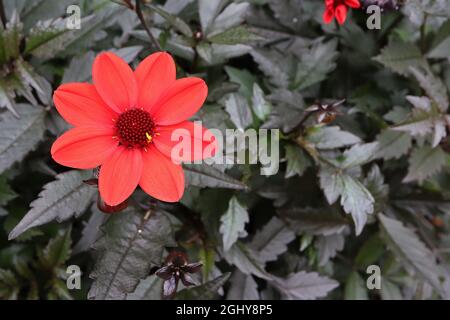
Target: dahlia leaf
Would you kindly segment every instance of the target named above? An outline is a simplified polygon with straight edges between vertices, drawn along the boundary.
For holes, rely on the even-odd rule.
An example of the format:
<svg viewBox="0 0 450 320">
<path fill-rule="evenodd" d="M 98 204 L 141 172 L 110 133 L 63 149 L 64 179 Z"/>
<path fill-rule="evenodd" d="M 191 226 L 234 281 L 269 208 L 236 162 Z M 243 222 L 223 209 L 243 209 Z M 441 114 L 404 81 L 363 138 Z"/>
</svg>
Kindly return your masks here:
<svg viewBox="0 0 450 320">
<path fill-rule="evenodd" d="M 246 236 L 245 225 L 249 220 L 248 212 L 238 201 L 234 196 L 229 202 L 228 209 L 222 216 L 220 220 L 221 221 L 220 232 L 223 236 L 223 246 L 225 251 L 229 250 L 234 243 L 241 237 Z"/>
<path fill-rule="evenodd" d="M 354 272 L 351 272 L 346 281 L 345 286 L 345 299 L 348 300 L 368 300 L 368 295 L 366 283 L 362 277 L 361 277 L 357 271 L 352 271 Z"/>
<path fill-rule="evenodd" d="M 427 55 L 430 58 L 442 58 L 444 59 L 450 56 L 450 19 L 441 26 L 436 35 L 434 39 L 430 49 Z"/>
<path fill-rule="evenodd" d="M 44 136 L 45 126 L 44 122 L 45 110 L 41 107 L 33 107 L 27 104 L 18 104 L 17 107 L 18 114 L 21 118 L 16 118 L 12 113 L 3 113 L 0 117 L 0 173 L 4 171 L 17 161 L 22 160 L 30 151 L 34 150 L 43 137 Z"/>
<path fill-rule="evenodd" d="M 0 206 L 2 206 L 6 204 L 11 200 L 17 197 L 17 195 L 14 191 L 9 185 L 5 176 L 0 176 Z"/>
<path fill-rule="evenodd" d="M 305 137 L 309 142 L 313 143 L 316 148 L 321 149 L 333 149 L 340 148 L 353 145 L 361 142 L 361 139 L 357 136 L 349 132 L 343 131 L 340 127 L 336 126 L 319 126 L 319 125 L 307 129 L 307 133 Z"/>
<path fill-rule="evenodd" d="M 230 116 L 231 121 L 235 124 L 236 128 L 243 130 L 247 128 L 253 122 L 253 118 L 251 110 L 245 98 L 239 94 L 235 93 L 231 93 L 225 101 L 225 108 Z"/>
<path fill-rule="evenodd" d="M 261 120 L 265 120 L 270 113 L 272 109 L 272 107 L 270 103 L 266 98 L 263 91 L 257 83 L 253 83 L 252 96 L 252 109 L 256 116 Z"/>
<path fill-rule="evenodd" d="M 318 209 L 306 208 L 293 208 L 289 209 L 278 210 L 279 213 L 287 223 L 290 229 L 300 234 L 325 235 L 333 235 L 331 234 L 341 233 L 348 224 L 347 220 L 340 215 L 335 213 L 329 208 Z"/>
<path fill-rule="evenodd" d="M 332 40 L 324 43 L 320 42 L 313 43 L 311 47 L 300 54 L 300 61 L 297 66 L 297 70 L 293 82 L 292 87 L 298 90 L 302 90 L 322 81 L 326 79 L 327 74 L 336 68 L 336 60 L 338 56 L 338 52 L 336 51 L 338 42 L 337 40 Z"/>
<path fill-rule="evenodd" d="M 171 222 L 167 215 L 161 211 L 157 210 L 152 211 L 148 219 L 131 207 L 128 207 L 125 211 L 110 217 L 103 228 L 104 235 L 94 244 L 94 249 L 98 250 L 99 256 L 94 269 L 90 276 L 94 281 L 88 293 L 88 298 L 98 300 L 125 299 L 127 294 L 134 292 L 139 283 L 140 279 L 144 279 L 149 273 L 151 268 L 161 264 L 165 247 L 174 246 L 173 229 Z"/>
<path fill-rule="evenodd" d="M 150 4 L 146 4 L 147 8 L 148 7 L 154 11 L 159 15 L 164 18 L 167 22 L 180 32 L 187 37 L 192 37 L 193 33 L 191 29 L 187 23 L 177 16 L 171 14 L 158 6 Z"/>
<path fill-rule="evenodd" d="M 206 34 L 210 27 L 214 19 L 226 3 L 226 1 L 222 0 L 200 0 L 198 1 L 199 13 L 200 21 L 203 33 Z"/>
<path fill-rule="evenodd" d="M 219 170 L 211 166 L 204 164 L 184 164 L 185 174 L 188 186 L 189 185 L 200 187 L 223 188 L 240 190 L 244 190 L 248 188 L 244 183 L 231 177 Z"/>
<path fill-rule="evenodd" d="M 412 140 L 410 135 L 404 132 L 401 132 L 388 129 L 389 130 L 385 130 L 377 136 L 378 146 L 376 153 L 375 158 L 382 158 L 385 160 L 393 159 L 397 159 L 404 155 L 408 152 L 412 145 Z"/>
<path fill-rule="evenodd" d="M 345 237 L 340 233 L 336 233 L 331 235 L 325 236 L 320 236 L 316 238 L 314 242 L 317 253 L 317 257 L 318 265 L 322 267 L 329 263 L 330 259 L 334 258 L 338 253 L 344 249 Z"/>
<path fill-rule="evenodd" d="M 328 167 L 322 167 L 319 174 L 320 178 L 320 185 L 323 190 L 329 204 L 333 204 L 340 196 L 341 200 L 340 203 L 346 213 L 351 214 L 354 221 L 356 234 L 359 235 L 367 221 L 367 215 L 374 213 L 374 198 L 364 185 L 356 179 L 345 173 L 340 172 Z"/>
<path fill-rule="evenodd" d="M 244 26 L 238 26 L 209 37 L 208 40 L 213 43 L 218 44 L 230 45 L 241 44 L 246 44 L 258 41 L 263 39 L 263 38 L 252 32 L 248 27 Z"/>
<path fill-rule="evenodd" d="M 286 151 L 287 168 L 286 169 L 285 178 L 289 178 L 295 176 L 295 175 L 302 176 L 305 171 L 312 163 L 310 159 L 303 150 L 299 147 L 295 145 L 286 145 L 285 149 Z"/>
<path fill-rule="evenodd" d="M 419 147 L 414 150 L 409 160 L 409 167 L 407 176 L 403 180 L 404 183 L 415 181 L 422 183 L 426 179 L 440 171 L 447 162 L 448 160 L 446 153 L 439 147 L 434 148 L 430 146 L 426 145 L 425 146 Z"/>
<path fill-rule="evenodd" d="M 245 19 L 245 16 L 250 5 L 249 3 L 245 2 L 239 3 L 230 3 L 214 20 L 207 34 L 208 38 L 215 36 L 227 30 L 237 26 L 243 23 Z"/>
<path fill-rule="evenodd" d="M 281 220 L 279 218 L 273 217 L 263 228 L 256 233 L 250 245 L 255 251 L 259 253 L 259 260 L 264 263 L 276 260 L 279 255 L 287 251 L 287 245 L 295 239 L 295 233 L 287 227 L 285 223 Z"/>
<path fill-rule="evenodd" d="M 49 241 L 47 245 L 42 252 L 39 252 L 39 259 L 40 263 L 50 269 L 62 266 L 70 257 L 71 253 L 71 243 L 72 245 L 71 236 L 71 229 L 70 227 L 66 230 L 61 230 L 57 236 Z"/>
<path fill-rule="evenodd" d="M 449 106 L 449 98 L 447 93 L 447 89 L 443 82 L 438 78 L 433 75 L 429 70 L 422 71 L 416 68 L 411 67 L 410 71 L 415 77 L 423 89 L 424 89 L 428 96 L 436 102 L 441 112 L 446 112 Z"/>
<path fill-rule="evenodd" d="M 407 75 L 409 72 L 411 66 L 416 67 L 427 67 L 427 62 L 423 57 L 418 47 L 413 44 L 404 42 L 397 41 L 393 41 L 386 46 L 386 47 L 382 49 L 381 54 L 373 59 L 377 61 L 385 66 L 402 75 Z"/>
<path fill-rule="evenodd" d="M 258 286 L 256 282 L 252 276 L 244 274 L 237 269 L 233 274 L 230 280 L 231 285 L 228 292 L 226 299 L 229 300 L 259 300 L 260 298 L 258 291 Z"/>
<path fill-rule="evenodd" d="M 162 290 L 164 280 L 160 278 L 155 275 L 152 275 L 140 281 L 138 285 L 134 291 L 126 296 L 126 300 L 161 300 Z"/>
<path fill-rule="evenodd" d="M 436 258 L 430 250 L 426 247 L 413 230 L 405 227 L 403 223 L 393 218 L 388 217 L 380 213 L 378 216 L 384 236 L 390 249 L 396 254 L 396 256 L 405 267 L 409 270 L 413 270 L 419 274 L 425 280 L 433 286 L 439 292 L 442 287 L 439 280 L 439 276 L 441 272 L 436 262 Z"/>
<path fill-rule="evenodd" d="M 80 56 L 73 57 L 68 66 L 65 70 L 61 83 L 78 82 L 87 82 L 91 80 L 91 76 L 93 61 L 94 63 L 95 54 L 93 51 L 89 51 L 84 54 Z"/>
<path fill-rule="evenodd" d="M 264 270 L 264 264 L 261 260 L 258 253 L 253 249 L 247 246 L 238 240 L 231 248 L 230 250 L 224 252 L 224 257 L 228 263 L 234 265 L 243 273 L 247 275 L 253 275 L 257 277 L 262 279 L 271 280 L 272 276 Z"/>
<path fill-rule="evenodd" d="M 91 202 L 95 191 L 93 187 L 83 182 L 84 179 L 88 179 L 92 174 L 88 172 L 78 171 L 73 170 L 57 175 L 55 180 L 45 185 L 38 198 L 30 204 L 31 208 L 18 224 L 9 234 L 9 239 L 14 239 L 29 229 L 34 227 L 39 226 L 54 220 L 61 222 L 71 218 L 80 216 Z"/>
<path fill-rule="evenodd" d="M 177 293 L 176 298 L 178 300 L 210 300 L 214 299 L 218 296 L 218 292 L 221 287 L 227 282 L 230 276 L 229 271 L 208 282 L 199 286 L 184 289 Z"/>
<path fill-rule="evenodd" d="M 290 274 L 286 279 L 276 278 L 272 283 L 287 299 L 294 300 L 313 300 L 319 298 L 325 297 L 329 292 L 338 287 L 339 283 L 336 281 L 327 277 L 321 276 L 315 272 L 309 272 L 302 271 Z"/>
</svg>

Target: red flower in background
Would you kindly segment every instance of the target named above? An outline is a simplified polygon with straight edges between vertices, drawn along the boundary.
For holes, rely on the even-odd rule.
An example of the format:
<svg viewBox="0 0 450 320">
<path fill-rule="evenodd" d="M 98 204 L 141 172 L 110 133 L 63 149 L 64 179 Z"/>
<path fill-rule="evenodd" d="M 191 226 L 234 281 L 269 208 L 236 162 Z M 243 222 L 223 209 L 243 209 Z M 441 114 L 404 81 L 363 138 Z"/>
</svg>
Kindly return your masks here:
<svg viewBox="0 0 450 320">
<path fill-rule="evenodd" d="M 343 24 L 346 19 L 348 9 L 347 7 L 355 8 L 359 8 L 361 6 L 359 0 L 325 0 L 326 9 L 323 15 L 323 19 L 326 24 L 330 23 L 335 16 L 339 24 Z"/>
<path fill-rule="evenodd" d="M 194 131 L 205 133 L 207 129 L 186 120 L 198 111 L 207 97 L 207 87 L 204 81 L 199 78 L 192 77 L 176 80 L 176 66 L 171 56 L 163 52 L 152 54 L 142 61 L 134 72 L 124 60 L 114 54 L 108 52 L 98 55 L 93 64 L 93 84 L 83 83 L 70 83 L 61 85 L 55 92 L 53 97 L 57 110 L 66 121 L 75 126 L 56 140 L 51 149 L 52 159 L 65 166 L 81 169 L 88 169 L 100 166 L 98 183 L 100 195 L 107 205 L 114 206 L 120 204 L 129 197 L 138 185 L 148 194 L 158 199 L 169 202 L 176 202 L 182 197 L 184 190 L 184 174 L 180 164 L 171 160 L 172 147 L 179 142 L 171 140 L 171 135 L 174 130 L 181 128 L 186 129 L 190 134 L 183 138 L 191 139 L 191 145 L 194 146 L 194 139 L 201 139 L 200 148 L 193 148 L 179 157 L 176 161 L 191 161 L 203 159 L 203 149 L 216 142 L 203 140 L 203 136 L 194 135 Z"/>
</svg>

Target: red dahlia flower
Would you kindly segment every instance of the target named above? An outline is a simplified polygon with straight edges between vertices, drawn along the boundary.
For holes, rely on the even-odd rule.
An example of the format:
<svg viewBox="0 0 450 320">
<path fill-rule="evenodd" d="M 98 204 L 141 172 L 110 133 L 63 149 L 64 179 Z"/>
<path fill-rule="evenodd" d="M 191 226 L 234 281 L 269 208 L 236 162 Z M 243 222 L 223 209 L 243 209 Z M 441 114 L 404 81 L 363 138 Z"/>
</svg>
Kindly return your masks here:
<svg viewBox="0 0 450 320">
<path fill-rule="evenodd" d="M 330 23 L 335 16 L 339 24 L 343 24 L 345 22 L 347 14 L 347 7 L 355 8 L 359 8 L 360 4 L 359 0 L 325 0 L 326 9 L 323 15 L 323 19 L 326 24 Z"/>
<path fill-rule="evenodd" d="M 203 151 L 206 147 L 215 150 L 215 142 L 212 135 L 200 125 L 186 120 L 198 111 L 207 97 L 207 87 L 204 81 L 199 78 L 191 77 L 176 80 L 176 69 L 172 56 L 163 52 L 152 54 L 142 61 L 134 72 L 125 61 L 112 53 L 107 52 L 98 55 L 93 64 L 93 84 L 83 83 L 70 83 L 61 85 L 55 92 L 53 97 L 57 110 L 66 121 L 75 126 L 56 140 L 51 149 L 52 156 L 55 161 L 65 166 L 82 169 L 88 169 L 101 166 L 98 179 L 99 193 L 107 205 L 114 206 L 120 204 L 129 197 L 138 185 L 148 194 L 163 201 L 176 202 L 182 197 L 184 190 L 184 174 L 179 161 L 193 161 L 203 159 Z M 173 131 L 180 128 L 190 133 L 181 138 L 188 139 L 197 147 L 186 152 L 177 159 L 171 160 L 171 150 L 179 141 L 172 141 L 171 136 Z M 211 137 L 210 141 L 205 140 L 205 136 Z M 199 137 L 198 132 L 204 134 Z"/>
</svg>

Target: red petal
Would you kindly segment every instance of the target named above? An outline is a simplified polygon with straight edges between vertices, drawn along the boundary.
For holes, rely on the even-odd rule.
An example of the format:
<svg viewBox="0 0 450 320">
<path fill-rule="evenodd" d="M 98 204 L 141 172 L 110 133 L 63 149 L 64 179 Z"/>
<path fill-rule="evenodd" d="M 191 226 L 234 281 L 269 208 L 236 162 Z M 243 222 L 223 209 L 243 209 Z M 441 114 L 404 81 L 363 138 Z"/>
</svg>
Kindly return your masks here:
<svg viewBox="0 0 450 320">
<path fill-rule="evenodd" d="M 176 80 L 176 69 L 175 64 L 172 58 L 168 53 L 163 52 L 159 52 L 151 55 L 146 58 L 140 63 L 135 71 L 138 87 L 138 99 L 137 106 L 141 107 L 149 111 L 151 108 L 159 98 L 164 91 Z"/>
<path fill-rule="evenodd" d="M 112 157 L 105 162 L 101 167 L 99 177 L 99 190 L 102 198 L 108 206 L 115 206 L 126 200 L 133 192 L 137 186 L 141 177 L 143 165 L 142 156 L 142 152 L 140 149 L 132 148 L 119 147 Z"/>
<path fill-rule="evenodd" d="M 326 7 L 334 7 L 334 4 L 335 0 L 325 0 L 325 3 Z"/>
<path fill-rule="evenodd" d="M 170 126 L 163 126 L 159 127 L 155 130 L 159 135 L 155 136 L 154 143 L 158 150 L 167 157 L 171 158 L 173 162 L 187 161 L 191 162 L 213 156 L 217 150 L 216 141 L 215 137 L 210 131 L 199 124 L 187 121 L 178 124 Z M 175 149 L 173 149 L 176 145 L 180 146 Z M 180 154 L 176 151 L 182 151 L 182 154 Z M 212 150 L 212 152 L 208 152 L 208 150 Z M 174 153 L 172 156 L 172 149 Z M 184 149 L 183 146 L 187 146 Z"/>
<path fill-rule="evenodd" d="M 143 152 L 142 154 L 144 166 L 143 165 L 142 177 L 139 184 L 146 193 L 160 200 L 168 202 L 176 202 L 180 200 L 184 191 L 184 174 L 181 165 L 175 164 L 168 158 L 159 152 L 154 146 L 150 146 L 147 152 Z"/>
<path fill-rule="evenodd" d="M 98 93 L 107 104 L 118 113 L 136 106 L 138 92 L 136 79 L 132 70 L 124 60 L 114 54 L 109 52 L 105 52 L 97 56 L 93 65 L 93 80 Z"/>
<path fill-rule="evenodd" d="M 191 77 L 177 80 L 169 87 L 161 97 L 153 108 L 151 112 L 156 124 L 161 125 L 169 125 L 181 122 L 187 119 L 196 113 L 203 104 L 207 96 L 208 89 L 204 81 L 199 78 Z"/>
<path fill-rule="evenodd" d="M 94 127 L 77 127 L 70 130 L 65 133 L 54 142 L 51 149 L 51 153 L 54 160 L 64 166 L 82 169 L 87 169 L 94 168 L 102 164 L 106 159 L 112 155 L 117 148 L 118 142 L 112 138 L 115 133 L 114 129 L 109 127 L 99 126 Z"/>
<path fill-rule="evenodd" d="M 328 7 L 324 12 L 323 17 L 323 21 L 327 24 L 328 24 L 333 20 L 334 16 L 334 11 L 332 7 Z"/>
<path fill-rule="evenodd" d="M 359 0 L 345 0 L 345 2 L 349 7 L 354 8 L 359 8 L 361 6 Z"/>
<path fill-rule="evenodd" d="M 117 114 L 105 104 L 97 92 L 94 85 L 86 83 L 68 83 L 58 87 L 53 96 L 53 99 L 56 107 L 61 116 L 69 123 L 75 126 L 92 125 L 102 124 L 107 125 L 113 125 L 113 119 L 117 119 Z"/>
<path fill-rule="evenodd" d="M 342 25 L 345 22 L 347 13 L 347 7 L 343 5 L 339 5 L 336 9 L 335 14 L 336 18 L 338 22 L 338 23 Z"/>
</svg>

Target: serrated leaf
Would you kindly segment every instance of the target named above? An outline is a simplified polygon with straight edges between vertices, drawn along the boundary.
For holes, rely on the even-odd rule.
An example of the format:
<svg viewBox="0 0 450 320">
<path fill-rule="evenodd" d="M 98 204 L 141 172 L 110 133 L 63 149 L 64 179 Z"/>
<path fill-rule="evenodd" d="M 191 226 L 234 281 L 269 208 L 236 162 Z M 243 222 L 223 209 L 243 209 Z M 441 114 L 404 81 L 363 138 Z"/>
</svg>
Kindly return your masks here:
<svg viewBox="0 0 450 320">
<path fill-rule="evenodd" d="M 240 181 L 233 178 L 227 175 L 221 171 L 211 166 L 204 164 L 196 165 L 198 164 L 184 164 L 183 166 L 185 170 L 185 175 L 188 185 L 200 187 L 224 188 L 240 190 L 245 190 L 248 188 L 245 184 Z"/>
<path fill-rule="evenodd" d="M 407 176 L 403 180 L 404 183 L 415 181 L 422 183 L 426 179 L 436 173 L 440 171 L 447 162 L 447 156 L 445 152 L 439 147 L 434 148 L 425 144 L 424 146 L 414 149 L 409 160 L 409 167 Z"/>
<path fill-rule="evenodd" d="M 359 274 L 358 272 L 354 271 L 352 272 L 351 272 L 346 281 L 345 286 L 345 299 L 348 300 L 367 300 L 368 298 L 368 294 L 366 284 L 364 280 Z"/>
<path fill-rule="evenodd" d="M 283 217 L 283 219 L 287 221 L 291 229 L 298 233 L 302 234 L 325 235 L 330 235 L 342 232 L 344 228 L 348 225 L 347 220 L 338 214 L 333 213 L 330 209 L 293 208 L 288 209 L 278 210 Z"/>
<path fill-rule="evenodd" d="M 293 68 L 294 62 L 289 60 L 289 58 L 276 51 L 270 51 L 266 49 L 257 49 L 250 52 L 254 59 L 257 63 L 262 72 L 268 77 L 271 83 L 277 87 L 282 88 L 288 88 L 290 83 L 290 79 Z"/>
<path fill-rule="evenodd" d="M 88 220 L 85 224 L 81 233 L 81 237 L 76 244 L 73 249 L 73 253 L 75 254 L 89 250 L 95 242 L 99 237 L 101 233 L 100 228 L 106 221 L 109 215 L 106 215 L 97 208 L 97 205 L 93 205 L 91 208 L 92 213 Z"/>
<path fill-rule="evenodd" d="M 230 273 L 225 273 L 220 276 L 206 283 L 196 287 L 184 289 L 177 293 L 176 298 L 178 300 L 210 300 L 216 298 L 219 290 L 227 281 L 230 277 Z"/>
<path fill-rule="evenodd" d="M 413 268 L 416 272 L 433 286 L 439 292 L 441 289 L 441 285 L 439 280 L 440 270 L 436 264 L 434 255 L 422 242 L 417 236 L 414 231 L 406 227 L 399 221 L 393 218 L 390 218 L 380 213 L 378 217 L 384 232 L 389 241 L 388 243 L 390 247 L 397 255 L 402 263 L 408 268 Z"/>
<path fill-rule="evenodd" d="M 251 98 L 253 95 L 254 86 L 257 80 L 255 76 L 247 70 L 243 70 L 239 69 L 229 66 L 224 66 L 225 70 L 231 82 L 239 84 L 240 87 L 239 90 L 247 99 Z"/>
<path fill-rule="evenodd" d="M 230 199 L 227 211 L 223 214 L 220 220 L 221 222 L 220 228 L 219 230 L 223 237 L 223 246 L 225 251 L 229 250 L 236 241 L 241 237 L 246 236 L 245 225 L 249 220 L 248 212 L 238 201 L 235 196 Z"/>
<path fill-rule="evenodd" d="M 14 191 L 9 185 L 5 176 L 0 176 L 0 206 L 2 206 L 6 204 L 11 200 L 17 197 L 17 195 Z"/>
<path fill-rule="evenodd" d="M 437 146 L 446 134 L 446 120 L 433 102 L 427 97 L 406 96 L 406 98 L 414 107 L 409 117 L 406 121 L 400 123 L 392 128 L 394 130 L 409 132 L 412 136 L 423 136 L 428 134 L 432 134 L 432 145 L 433 147 Z"/>
<path fill-rule="evenodd" d="M 252 109 L 256 116 L 261 120 L 265 120 L 268 115 L 270 114 L 272 107 L 269 101 L 267 101 L 264 95 L 264 93 L 260 87 L 257 83 L 253 83 L 252 100 Z"/>
<path fill-rule="evenodd" d="M 297 146 L 293 145 L 286 145 L 285 150 L 286 148 L 286 155 L 287 165 L 286 169 L 285 178 L 289 178 L 297 175 L 302 176 L 304 172 L 312 163 L 309 157 L 305 153 L 302 149 Z"/>
<path fill-rule="evenodd" d="M 315 272 L 308 272 L 302 271 L 300 272 L 291 274 L 285 279 L 278 278 L 271 283 L 288 299 L 293 300 L 312 300 L 324 297 L 339 285 L 336 281 L 329 278 L 321 276 Z"/>
<path fill-rule="evenodd" d="M 391 281 L 390 281 L 384 277 L 382 277 L 381 280 L 381 298 L 384 300 L 403 300 L 403 296 L 401 292 L 399 287 Z"/>
<path fill-rule="evenodd" d="M 408 152 L 412 145 L 412 140 L 410 135 L 404 132 L 400 132 L 387 129 L 389 130 L 385 130 L 377 136 L 378 146 L 375 157 L 378 158 L 382 158 L 385 160 L 393 159 L 397 159 L 404 155 Z"/>
<path fill-rule="evenodd" d="M 244 130 L 253 122 L 253 119 L 251 111 L 246 99 L 242 96 L 240 94 L 232 93 L 227 98 L 225 101 L 225 108 L 230 116 L 231 121 L 235 124 L 236 128 Z"/>
<path fill-rule="evenodd" d="M 294 129 L 300 122 L 304 114 L 304 104 L 303 97 L 297 92 L 284 89 L 280 89 L 273 92 L 268 98 L 274 105 L 268 119 L 262 127 L 267 129 L 280 128 L 285 132 L 289 132 Z"/>
<path fill-rule="evenodd" d="M 262 40 L 262 37 L 259 36 L 251 31 L 248 27 L 244 26 L 238 26 L 227 30 L 223 32 L 209 37 L 208 40 L 213 43 L 218 44 L 232 45 L 239 44 L 248 44 L 257 41 Z"/>
<path fill-rule="evenodd" d="M 238 57 L 246 54 L 252 50 L 252 47 L 247 45 L 241 44 L 237 44 L 233 45 L 209 43 L 205 42 L 201 42 L 197 47 L 197 52 L 200 57 L 206 62 L 206 64 L 211 66 L 225 63 L 229 59 Z"/>
<path fill-rule="evenodd" d="M 124 60 L 128 63 L 131 63 L 138 55 L 142 50 L 144 46 L 138 45 L 134 46 L 123 47 L 118 49 L 111 49 L 110 52 L 112 52 L 123 59 Z"/>
<path fill-rule="evenodd" d="M 378 142 L 371 142 L 373 143 L 358 144 L 353 146 L 349 149 L 345 151 L 343 155 L 344 159 L 340 165 L 341 168 L 350 168 L 363 165 L 367 163 L 373 159 L 378 148 Z"/>
<path fill-rule="evenodd" d="M 226 0 L 199 0 L 198 2 L 199 12 L 199 16 L 202 29 L 203 33 L 206 34 L 208 30 L 214 19 L 226 3 Z"/>
<path fill-rule="evenodd" d="M 89 291 L 88 298 L 98 300 L 122 299 L 135 290 L 140 280 L 146 277 L 153 266 L 160 265 L 165 246 L 174 246 L 172 225 L 168 217 L 159 210 L 152 211 L 148 219 L 144 220 L 144 215 L 130 207 L 125 211 L 110 217 L 104 227 L 104 235 L 98 241 L 94 247 L 99 251 L 99 258 L 96 263 L 94 270 L 90 276 L 94 281 Z"/>
<path fill-rule="evenodd" d="M 42 59 L 47 59 L 53 57 L 57 52 L 55 51 L 47 50 L 46 46 L 50 46 L 52 47 L 57 46 L 58 38 L 67 32 L 74 32 L 66 27 L 67 21 L 68 20 L 59 18 L 55 19 L 54 18 L 44 21 L 38 21 L 36 25 L 31 29 L 26 39 L 26 43 L 24 53 L 27 54 L 31 54 Z"/>
<path fill-rule="evenodd" d="M 69 64 L 69 66 L 65 69 L 62 81 L 62 83 L 77 82 L 87 82 L 91 79 L 92 67 L 95 58 L 95 54 L 93 51 L 89 51 L 84 54 L 80 56 L 73 57 Z"/>
<path fill-rule="evenodd" d="M 61 232 L 54 238 L 49 241 L 47 245 L 44 249 L 39 255 L 39 260 L 42 265 L 50 269 L 58 267 L 65 263 L 70 257 L 71 251 L 71 228 L 66 229 Z"/>
<path fill-rule="evenodd" d="M 40 142 L 43 137 L 45 129 L 44 119 L 45 111 L 43 108 L 34 108 L 30 105 L 26 104 L 17 104 L 17 110 L 20 118 L 16 118 L 12 113 L 5 113 L 1 115 L 0 122 L 0 173 L 11 166 L 14 163 L 23 159 L 26 154 L 35 149 L 36 145 Z"/>
<path fill-rule="evenodd" d="M 314 144 L 316 148 L 321 149 L 330 149 L 341 148 L 346 146 L 350 146 L 357 143 L 361 143 L 361 139 L 352 133 L 341 130 L 339 126 L 317 126 L 308 128 L 307 133 L 305 138 L 310 142 Z"/>
<path fill-rule="evenodd" d="M 259 256 L 253 249 L 238 241 L 237 241 L 228 251 L 224 252 L 224 256 L 228 263 L 234 265 L 243 273 L 249 275 L 254 275 L 262 279 L 270 280 L 273 277 L 264 270 L 264 264 L 259 258 Z"/>
<path fill-rule="evenodd" d="M 374 58 L 377 61 L 381 63 L 385 66 L 402 75 L 407 75 L 409 72 L 411 66 L 419 67 L 418 66 L 426 67 L 427 64 L 420 51 L 418 47 L 413 44 L 399 41 L 391 41 L 387 46 L 382 49 L 381 54 Z"/>
<path fill-rule="evenodd" d="M 152 275 L 143 280 L 140 281 L 134 292 L 127 295 L 126 300 L 161 300 L 162 296 L 163 279 L 160 278 L 155 275 Z"/>
<path fill-rule="evenodd" d="M 30 204 L 31 208 L 19 223 L 9 234 L 9 239 L 14 239 L 29 229 L 34 227 L 39 226 L 54 220 L 61 222 L 71 218 L 80 216 L 85 210 L 91 201 L 92 197 L 96 190 L 82 181 L 88 178 L 92 175 L 90 173 L 73 170 L 56 176 L 56 180 L 45 185 L 38 198 Z"/>
<path fill-rule="evenodd" d="M 356 235 L 360 234 L 367 220 L 367 215 L 373 213 L 374 209 L 374 199 L 370 192 L 366 188 L 363 184 L 354 178 L 347 174 L 339 172 L 327 167 L 323 167 L 319 173 L 320 179 L 320 185 L 323 190 L 329 204 L 333 204 L 340 196 L 341 198 L 340 203 L 346 213 L 351 214 L 354 222 Z"/>
<path fill-rule="evenodd" d="M 294 232 L 287 228 L 284 222 L 274 216 L 263 228 L 256 233 L 250 245 L 255 251 L 259 253 L 259 260 L 264 263 L 276 260 L 279 255 L 287 251 L 287 245 L 295 239 L 295 236 Z"/>
<path fill-rule="evenodd" d="M 330 259 L 335 257 L 338 252 L 343 250 L 345 241 L 343 234 L 336 233 L 331 235 L 325 236 L 320 236 L 315 242 L 315 246 L 317 250 L 318 254 L 318 265 L 323 267 L 328 263 Z"/>
<path fill-rule="evenodd" d="M 436 35 L 434 39 L 430 49 L 427 55 L 430 58 L 448 58 L 450 55 L 450 19 L 441 26 Z"/>
<path fill-rule="evenodd" d="M 300 61 L 297 66 L 297 70 L 293 82 L 292 87 L 298 90 L 302 90 L 314 84 L 321 82 L 326 78 L 327 74 L 335 69 L 336 65 L 335 61 L 338 55 L 336 50 L 338 42 L 334 39 L 324 43 L 320 42 L 316 42 L 307 50 L 300 55 Z"/>
<path fill-rule="evenodd" d="M 433 75 L 429 70 L 422 71 L 419 69 L 412 67 L 411 66 L 410 70 L 429 97 L 433 99 L 437 104 L 441 112 L 445 112 L 449 106 L 449 100 L 447 92 L 447 89 L 441 80 Z"/>
<path fill-rule="evenodd" d="M 230 280 L 231 286 L 228 292 L 227 296 L 227 300 L 259 300 L 258 286 L 252 276 L 244 274 L 237 270 L 233 274 Z"/>
<path fill-rule="evenodd" d="M 146 4 L 146 6 L 150 8 L 162 17 L 171 25 L 176 29 L 187 37 L 192 37 L 193 33 L 191 29 L 187 23 L 180 18 L 166 11 L 158 6 L 150 4 Z"/>
<path fill-rule="evenodd" d="M 210 28 L 207 33 L 208 37 L 214 36 L 231 28 L 235 27 L 244 22 L 245 16 L 250 5 L 249 3 L 245 2 L 239 3 L 230 3 L 214 20 Z"/>
</svg>

